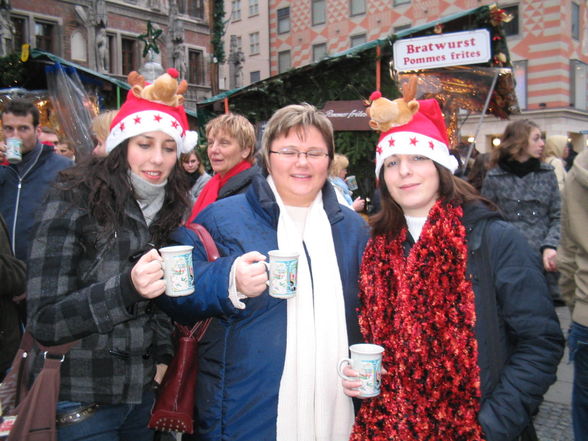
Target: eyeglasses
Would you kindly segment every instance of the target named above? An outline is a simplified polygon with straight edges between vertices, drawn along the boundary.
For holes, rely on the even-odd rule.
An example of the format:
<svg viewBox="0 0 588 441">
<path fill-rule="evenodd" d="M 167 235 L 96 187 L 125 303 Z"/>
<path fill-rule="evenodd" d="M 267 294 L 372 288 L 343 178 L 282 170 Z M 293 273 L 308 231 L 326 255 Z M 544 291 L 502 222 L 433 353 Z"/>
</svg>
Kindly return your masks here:
<svg viewBox="0 0 588 441">
<path fill-rule="evenodd" d="M 330 155 L 322 150 L 310 150 L 305 152 L 299 151 L 296 149 L 288 148 L 284 148 L 276 151 L 272 150 L 268 151 L 271 153 L 277 154 L 281 157 L 292 160 L 292 159 L 299 158 L 301 154 L 308 160 L 319 160 Z"/>
</svg>

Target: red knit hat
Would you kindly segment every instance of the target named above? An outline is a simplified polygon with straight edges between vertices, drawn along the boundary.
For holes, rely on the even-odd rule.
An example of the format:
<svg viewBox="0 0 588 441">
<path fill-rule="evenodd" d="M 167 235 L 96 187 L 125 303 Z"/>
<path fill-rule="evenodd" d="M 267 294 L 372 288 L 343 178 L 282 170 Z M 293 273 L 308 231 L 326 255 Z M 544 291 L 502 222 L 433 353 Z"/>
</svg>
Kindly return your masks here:
<svg viewBox="0 0 588 441">
<path fill-rule="evenodd" d="M 398 154 L 419 155 L 429 158 L 448 169 L 453 173 L 458 167 L 457 159 L 449 153 L 448 145 L 449 145 L 444 119 L 438 103 L 435 99 L 419 100 L 419 109 L 408 123 L 392 128 L 381 134 L 376 150 L 376 176 L 378 176 L 384 161 L 387 157 Z"/>
<path fill-rule="evenodd" d="M 190 151 L 196 146 L 198 139 L 197 131 L 190 131 L 186 114 L 183 105 L 172 106 L 137 97 L 131 88 L 128 93 L 126 100 L 111 123 L 109 136 L 106 141 L 106 149 L 108 153 L 127 139 L 148 132 L 161 131 L 171 136 L 177 144 L 177 154 L 186 153 Z M 174 69 L 169 69 L 167 75 L 174 75 Z"/>
</svg>

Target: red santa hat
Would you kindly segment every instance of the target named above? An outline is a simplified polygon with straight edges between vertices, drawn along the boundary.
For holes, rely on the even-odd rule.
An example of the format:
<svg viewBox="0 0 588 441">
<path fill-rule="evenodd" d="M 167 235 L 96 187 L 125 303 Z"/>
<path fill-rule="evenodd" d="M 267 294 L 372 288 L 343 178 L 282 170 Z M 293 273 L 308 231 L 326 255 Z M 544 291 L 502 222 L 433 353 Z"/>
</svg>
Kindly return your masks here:
<svg viewBox="0 0 588 441">
<path fill-rule="evenodd" d="M 449 145 L 444 119 L 438 103 L 435 99 L 419 100 L 419 109 L 408 123 L 390 129 L 382 133 L 376 148 L 376 167 L 375 171 L 377 178 L 385 159 L 390 156 L 399 154 L 423 156 L 429 158 L 448 169 L 453 173 L 458 167 L 457 159 L 449 153 L 448 145 Z"/>
<path fill-rule="evenodd" d="M 177 155 L 190 152 L 196 145 L 198 140 L 197 132 L 189 130 L 188 120 L 183 105 L 172 106 L 138 97 L 134 94 L 132 89 L 128 92 L 126 100 L 111 123 L 109 136 L 106 141 L 106 148 L 107 154 L 127 139 L 148 132 L 161 131 L 169 135 L 175 140 L 177 147 Z"/>
</svg>

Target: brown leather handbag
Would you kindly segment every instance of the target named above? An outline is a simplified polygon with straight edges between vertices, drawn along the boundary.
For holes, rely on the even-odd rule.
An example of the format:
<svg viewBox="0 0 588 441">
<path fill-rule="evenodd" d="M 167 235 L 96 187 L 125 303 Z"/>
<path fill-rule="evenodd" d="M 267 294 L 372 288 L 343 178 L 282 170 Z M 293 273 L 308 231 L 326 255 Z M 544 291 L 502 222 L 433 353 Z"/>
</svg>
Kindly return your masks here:
<svg viewBox="0 0 588 441">
<path fill-rule="evenodd" d="M 196 323 L 192 328 L 178 324 L 176 326 L 179 336 L 177 349 L 159 388 L 158 395 L 154 404 L 148 427 L 161 431 L 172 431 L 192 434 L 194 430 L 194 420 L 193 422 L 196 383 L 198 368 L 198 343 L 206 332 L 212 317 Z M 198 224 L 190 224 L 185 226 L 196 233 L 204 246 L 209 261 L 214 261 L 220 256 L 213 239 L 204 227 Z"/>
<path fill-rule="evenodd" d="M 2 406 L 2 431 L 0 435 L 0 439 L 7 435 L 7 441 L 57 441 L 56 418 L 56 410 L 60 385 L 60 367 L 67 353 L 78 341 L 56 346 L 47 347 L 39 344 L 27 330 L 22 337 L 19 349 L 14 359 L 10 370 L 0 387 L 0 402 Z M 28 356 L 38 347 L 43 353 L 44 363 L 42 369 L 35 379 L 31 387 L 27 387 L 31 370 Z"/>
</svg>

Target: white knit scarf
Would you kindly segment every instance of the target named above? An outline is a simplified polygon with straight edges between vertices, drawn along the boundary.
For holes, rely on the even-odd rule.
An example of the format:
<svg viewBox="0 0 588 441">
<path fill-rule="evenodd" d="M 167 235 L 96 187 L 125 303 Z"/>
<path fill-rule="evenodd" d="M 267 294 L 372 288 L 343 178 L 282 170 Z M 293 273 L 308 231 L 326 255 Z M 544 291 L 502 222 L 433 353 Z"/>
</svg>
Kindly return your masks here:
<svg viewBox="0 0 588 441">
<path fill-rule="evenodd" d="M 348 346 L 343 291 L 330 222 L 323 207 L 321 191 L 309 208 L 301 242 L 295 222 L 290 216 L 270 176 L 267 180 L 274 194 L 280 209 L 277 232 L 279 249 L 299 252 L 297 288 L 296 297 L 287 300 L 287 340 L 285 361 L 279 391 L 277 427 L 277 441 L 348 441 L 354 420 L 353 401 L 344 394 L 336 369 L 339 360 L 348 356 Z"/>
</svg>

